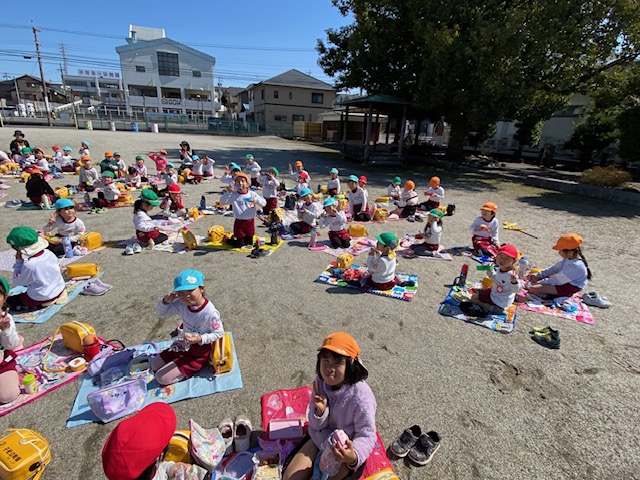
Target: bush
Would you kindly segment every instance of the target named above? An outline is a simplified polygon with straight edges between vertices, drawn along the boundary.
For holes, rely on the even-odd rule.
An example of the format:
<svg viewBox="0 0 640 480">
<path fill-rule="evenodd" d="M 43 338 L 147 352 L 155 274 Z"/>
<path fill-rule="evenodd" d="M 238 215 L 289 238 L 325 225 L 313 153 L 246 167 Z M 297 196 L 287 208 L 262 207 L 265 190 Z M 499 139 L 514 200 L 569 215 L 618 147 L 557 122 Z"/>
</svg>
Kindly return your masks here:
<svg viewBox="0 0 640 480">
<path fill-rule="evenodd" d="M 612 166 L 606 167 L 595 167 L 584 171 L 579 180 L 580 183 L 592 185 L 596 186 L 616 188 L 621 187 L 632 180 L 632 175 L 628 172 Z"/>
</svg>

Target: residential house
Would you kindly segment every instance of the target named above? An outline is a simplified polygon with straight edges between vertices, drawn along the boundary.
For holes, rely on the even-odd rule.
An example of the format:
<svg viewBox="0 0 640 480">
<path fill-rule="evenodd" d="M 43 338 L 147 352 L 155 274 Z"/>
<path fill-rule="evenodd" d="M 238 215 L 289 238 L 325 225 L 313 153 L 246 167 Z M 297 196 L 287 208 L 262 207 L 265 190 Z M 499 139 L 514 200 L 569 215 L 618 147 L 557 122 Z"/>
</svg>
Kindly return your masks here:
<svg viewBox="0 0 640 480">
<path fill-rule="evenodd" d="M 24 75 L 13 79 L 7 80 L 0 82 L 0 99 L 4 99 L 4 102 L 7 106 L 28 105 L 35 111 L 45 111 L 45 104 L 43 96 L 42 84 L 41 79 L 30 75 Z M 61 104 L 67 103 L 67 95 L 60 84 L 49 82 L 45 82 L 48 98 L 51 108 Z"/>
</svg>

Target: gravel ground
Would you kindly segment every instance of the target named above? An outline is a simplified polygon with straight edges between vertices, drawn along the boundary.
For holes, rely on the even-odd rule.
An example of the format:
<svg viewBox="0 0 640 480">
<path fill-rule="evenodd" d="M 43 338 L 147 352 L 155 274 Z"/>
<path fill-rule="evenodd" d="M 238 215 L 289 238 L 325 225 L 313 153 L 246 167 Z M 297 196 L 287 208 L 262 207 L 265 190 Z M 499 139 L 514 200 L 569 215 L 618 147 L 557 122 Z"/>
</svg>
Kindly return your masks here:
<svg viewBox="0 0 640 480">
<path fill-rule="evenodd" d="M 173 277 L 184 268 L 197 268 L 205 273 L 207 294 L 221 313 L 226 330 L 233 330 L 245 388 L 174 404 L 181 428 L 186 428 L 190 417 L 205 426 L 214 426 L 225 417 L 247 414 L 260 431 L 260 396 L 269 391 L 311 384 L 314 374 L 316 349 L 327 334 L 341 329 L 356 336 L 370 371 L 369 381 L 378 401 L 377 426 L 387 446 L 406 427 L 415 423 L 442 433 L 443 445 L 428 467 L 416 468 L 399 459 L 394 463 L 400 478 L 607 479 L 640 478 L 638 386 L 640 378 L 639 333 L 633 289 L 640 270 L 637 209 L 496 180 L 485 175 L 362 167 L 344 162 L 332 150 L 272 137 L 247 138 L 195 136 L 186 138 L 197 152 L 206 151 L 217 159 L 216 174 L 228 161 L 242 161 L 245 153 L 253 153 L 263 168 L 274 165 L 284 172 L 287 164 L 301 158 L 311 175 L 313 186 L 326 181 L 330 167 L 340 168 L 343 179 L 351 173 L 368 175 L 370 197 L 384 194 L 391 177 L 413 178 L 422 191 L 433 173 L 440 175 L 447 199 L 457 205 L 456 215 L 444 219 L 443 246 L 465 245 L 471 241 L 468 227 L 485 201 L 496 201 L 500 208 L 498 219 L 514 222 L 538 236 L 537 240 L 514 231 L 500 231 L 501 241 L 513 243 L 541 267 L 559 260 L 551 247 L 559 234 L 576 231 L 585 238 L 584 250 L 595 276 L 589 288 L 607 296 L 614 304 L 613 309 L 594 311 L 598 323 L 592 326 L 520 310 L 514 333 L 504 335 L 437 314 L 437 309 L 464 260 L 449 262 L 400 259 L 397 271 L 420 274 L 418 297 L 407 303 L 313 283 L 315 278 L 332 259 L 327 253 L 306 251 L 306 242 L 291 241 L 268 257 L 255 260 L 234 252 L 198 251 L 177 255 L 148 251 L 126 258 L 120 248 L 107 248 L 89 257 L 104 270 L 103 280 L 115 286 L 105 297 L 78 297 L 44 325 L 18 325 L 28 344 L 41 340 L 66 321 L 79 320 L 91 323 L 102 337 L 122 339 L 127 345 L 167 339 L 178 320 L 157 318 L 154 303 L 171 289 Z M 0 419 L 0 428 L 23 427 L 36 429 L 50 441 L 53 459 L 44 476 L 50 479 L 103 479 L 100 456 L 102 445 L 116 423 L 64 428 L 78 388 L 74 382 Z M 175 159 L 181 135 L 29 128 L 25 130 L 31 145 L 70 145 L 77 149 L 82 138 L 90 141 L 94 159 L 100 160 L 103 150 L 118 150 L 129 163 L 135 155 L 166 148 Z M 131 209 L 121 208 L 102 215 L 80 214 L 89 230 L 101 232 L 105 241 L 129 238 L 133 233 Z M 47 221 L 48 212 L 1 208 L 0 239 L 4 239 L 12 227 L 23 223 L 38 229 Z M 549 324 L 561 329 L 563 341 L 559 351 L 546 350 L 529 339 L 530 328 Z M 218 197 L 219 181 L 185 188 L 187 206 L 196 206 L 204 193 L 211 204 Z M 424 225 L 401 222 L 367 226 L 371 235 L 390 229 L 398 234 L 414 233 Z M 193 224 L 194 233 L 203 235 L 212 224 L 232 225 L 232 218 L 213 216 Z M 8 198 L 25 198 L 24 185 L 9 180 Z M 9 145 L 13 128 L 0 129 L 0 145 Z M 76 182 L 76 176 L 51 182 L 53 186 Z M 472 267 L 470 278 L 481 277 Z"/>
</svg>

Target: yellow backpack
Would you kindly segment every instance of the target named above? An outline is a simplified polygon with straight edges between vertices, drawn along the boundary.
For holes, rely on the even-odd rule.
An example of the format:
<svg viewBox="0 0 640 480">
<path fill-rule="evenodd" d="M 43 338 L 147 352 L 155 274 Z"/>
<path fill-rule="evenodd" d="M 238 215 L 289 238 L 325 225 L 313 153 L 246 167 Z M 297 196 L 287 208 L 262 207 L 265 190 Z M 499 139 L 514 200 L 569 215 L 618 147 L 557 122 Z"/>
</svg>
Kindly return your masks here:
<svg viewBox="0 0 640 480">
<path fill-rule="evenodd" d="M 389 214 L 387 209 L 382 208 L 375 208 L 373 216 L 373 220 L 378 221 L 386 221 L 387 218 Z"/>
<path fill-rule="evenodd" d="M 225 234 L 225 230 L 223 226 L 219 225 L 215 225 L 208 229 L 208 241 L 215 244 L 222 244 Z"/>
<path fill-rule="evenodd" d="M 336 263 L 336 267 L 340 269 L 346 269 L 350 267 L 352 265 L 354 257 L 352 254 L 347 253 L 343 253 L 337 257 Z"/>
<path fill-rule="evenodd" d="M 348 232 L 351 237 L 363 237 L 368 236 L 368 232 L 366 228 L 362 225 L 360 224 L 352 224 L 350 227 Z"/>
<path fill-rule="evenodd" d="M 27 479 L 36 480 L 40 478 L 45 468 L 51 462 L 51 455 L 48 441 L 35 431 L 28 429 L 7 429 L 0 436 L 0 478 L 7 480 L 25 480 Z"/>
<path fill-rule="evenodd" d="M 170 440 L 164 457 L 164 461 L 180 462 L 190 464 L 193 462 L 189 451 L 190 435 L 190 430 L 176 430 Z"/>
<path fill-rule="evenodd" d="M 184 244 L 188 250 L 192 250 L 196 248 L 198 244 L 197 245 L 197 240 L 195 236 L 192 231 L 186 228 L 183 228 L 178 231 L 182 234 Z"/>
<path fill-rule="evenodd" d="M 63 324 L 60 328 L 60 333 L 61 333 L 64 346 L 79 353 L 84 353 L 83 340 L 87 335 L 95 335 L 95 329 L 89 324 L 77 321 L 73 321 Z"/>
<path fill-rule="evenodd" d="M 58 187 L 54 189 L 54 194 L 59 198 L 65 198 L 69 197 L 69 192 L 68 188 L 64 187 Z"/>
<path fill-rule="evenodd" d="M 209 364 L 213 367 L 216 374 L 221 374 L 230 372 L 232 370 L 234 362 L 232 341 L 229 333 L 224 333 L 223 336 L 212 343 L 212 351 L 210 357 Z"/>
<path fill-rule="evenodd" d="M 86 248 L 90 251 L 94 250 L 102 246 L 102 240 L 100 232 L 88 232 L 79 236 L 78 241 L 82 247 Z"/>
</svg>

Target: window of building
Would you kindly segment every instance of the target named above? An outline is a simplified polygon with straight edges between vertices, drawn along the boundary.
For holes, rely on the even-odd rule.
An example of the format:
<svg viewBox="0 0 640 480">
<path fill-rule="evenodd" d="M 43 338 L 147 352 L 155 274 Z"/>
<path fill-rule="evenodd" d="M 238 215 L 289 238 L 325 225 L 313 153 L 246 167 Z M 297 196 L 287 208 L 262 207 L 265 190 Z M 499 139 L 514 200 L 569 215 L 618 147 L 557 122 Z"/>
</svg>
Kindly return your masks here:
<svg viewBox="0 0 640 480">
<path fill-rule="evenodd" d="M 311 96 L 311 102 L 315 104 L 323 104 L 324 102 L 324 94 L 322 93 L 312 93 Z"/>
<path fill-rule="evenodd" d="M 135 67 L 135 71 L 140 73 L 144 73 L 146 70 L 145 66 L 137 65 Z"/>
<path fill-rule="evenodd" d="M 289 92 L 288 96 L 289 98 L 289 100 L 293 100 L 293 92 Z"/>
<path fill-rule="evenodd" d="M 287 121 L 287 116 L 285 115 L 274 115 L 274 121 L 285 122 Z"/>
<path fill-rule="evenodd" d="M 179 62 L 179 55 L 174 53 L 162 52 L 157 52 L 158 65 L 158 69 L 159 75 L 164 76 L 180 77 Z"/>
<path fill-rule="evenodd" d="M 262 89 L 261 92 L 261 99 L 264 100 L 264 89 Z"/>
<path fill-rule="evenodd" d="M 292 120 L 295 121 L 303 121 L 305 120 L 305 116 L 303 115 L 292 115 Z"/>
<path fill-rule="evenodd" d="M 275 90 L 273 93 L 273 97 L 274 99 L 278 99 L 279 97 L 279 91 Z"/>
<path fill-rule="evenodd" d="M 192 72 L 192 76 L 195 77 L 200 77 L 202 76 L 201 71 L 197 70 L 193 70 Z"/>
</svg>

